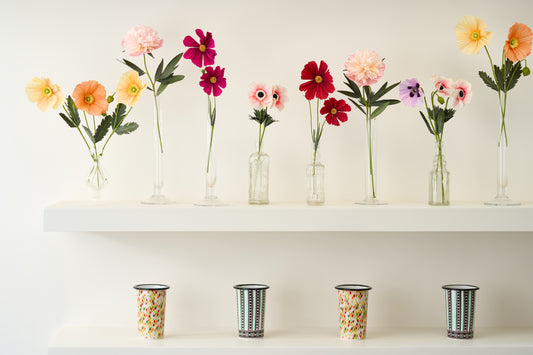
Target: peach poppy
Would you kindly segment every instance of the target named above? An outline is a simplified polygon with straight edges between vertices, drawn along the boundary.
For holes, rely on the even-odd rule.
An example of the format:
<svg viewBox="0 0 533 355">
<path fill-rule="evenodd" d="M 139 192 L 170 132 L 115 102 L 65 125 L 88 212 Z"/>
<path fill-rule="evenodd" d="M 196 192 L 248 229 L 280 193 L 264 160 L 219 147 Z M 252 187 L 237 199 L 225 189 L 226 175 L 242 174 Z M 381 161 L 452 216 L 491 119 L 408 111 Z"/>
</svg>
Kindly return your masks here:
<svg viewBox="0 0 533 355">
<path fill-rule="evenodd" d="M 126 105 L 130 106 L 134 106 L 138 101 L 142 92 L 148 85 L 141 81 L 137 71 L 131 70 L 121 75 L 120 79 L 116 89 L 117 97 L 117 101 Z"/>
<path fill-rule="evenodd" d="M 58 85 L 54 84 L 47 78 L 41 78 L 33 77 L 25 88 L 28 99 L 32 102 L 38 103 L 37 104 L 38 109 L 44 112 L 52 108 L 57 109 L 61 107 L 65 99 L 65 95 L 64 94 Z"/>
<path fill-rule="evenodd" d="M 80 83 L 76 86 L 72 94 L 72 96 L 77 107 L 91 115 L 100 115 L 106 112 L 108 108 L 108 104 L 106 91 L 103 85 L 93 80 Z"/>
<path fill-rule="evenodd" d="M 463 16 L 455 28 L 455 33 L 459 49 L 466 54 L 477 54 L 482 48 L 488 44 L 493 36 L 493 32 L 486 30 L 487 25 L 483 20 L 474 16 Z"/>
<path fill-rule="evenodd" d="M 533 37 L 533 33 L 531 29 L 526 25 L 520 23 L 516 23 L 509 29 L 509 34 L 504 47 L 506 57 L 513 62 L 516 62 L 524 59 L 531 54 Z"/>
</svg>

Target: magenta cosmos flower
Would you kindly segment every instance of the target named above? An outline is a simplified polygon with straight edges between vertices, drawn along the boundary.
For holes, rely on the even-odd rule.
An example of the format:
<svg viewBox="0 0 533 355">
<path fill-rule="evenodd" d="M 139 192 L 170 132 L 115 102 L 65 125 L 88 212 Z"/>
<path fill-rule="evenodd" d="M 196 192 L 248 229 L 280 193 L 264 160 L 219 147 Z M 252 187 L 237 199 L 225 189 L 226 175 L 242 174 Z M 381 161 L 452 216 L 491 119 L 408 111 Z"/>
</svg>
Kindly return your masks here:
<svg viewBox="0 0 533 355">
<path fill-rule="evenodd" d="M 461 108 L 466 104 L 470 102 L 472 95 L 472 88 L 470 83 L 466 81 L 462 80 L 457 80 L 453 85 L 452 91 L 451 93 L 452 103 L 454 107 Z"/>
<path fill-rule="evenodd" d="M 249 102 L 251 103 L 254 108 L 260 109 L 264 107 L 268 107 L 271 103 L 272 96 L 271 95 L 270 90 L 265 84 L 261 83 L 252 83 L 248 95 Z"/>
<path fill-rule="evenodd" d="M 338 126 L 340 125 L 339 121 L 341 122 L 345 122 L 349 119 L 346 113 L 347 112 L 351 111 L 351 107 L 343 100 L 337 100 L 334 98 L 330 98 L 324 102 L 323 106 L 320 110 L 320 114 L 325 115 L 326 120 L 328 124 Z"/>
<path fill-rule="evenodd" d="M 275 107 L 280 111 L 284 110 L 285 104 L 288 100 L 287 92 L 286 88 L 280 85 L 274 85 L 272 88 L 272 98 L 271 107 Z"/>
<path fill-rule="evenodd" d="M 301 80 L 308 80 L 299 86 L 299 90 L 305 92 L 305 96 L 307 100 L 311 100 L 315 98 L 322 99 L 327 99 L 328 95 L 334 92 L 335 88 L 333 84 L 333 79 L 329 71 L 327 64 L 322 60 L 319 67 L 315 61 L 309 61 L 304 67 L 301 73 Z"/>
<path fill-rule="evenodd" d="M 121 43 L 125 50 L 129 52 L 131 56 L 138 56 L 142 54 L 146 54 L 152 52 L 152 51 L 161 47 L 163 43 L 163 39 L 160 39 L 156 31 L 151 28 L 147 26 L 134 26 L 129 29 Z"/>
<path fill-rule="evenodd" d="M 210 95 L 212 93 L 215 97 L 221 95 L 222 91 L 226 86 L 226 79 L 224 75 L 225 68 L 221 68 L 218 66 L 214 68 L 210 66 L 205 68 L 204 72 L 201 77 L 200 84 L 206 94 Z"/>
<path fill-rule="evenodd" d="M 385 65 L 379 55 L 375 51 L 363 50 L 350 55 L 345 63 L 346 76 L 360 87 L 366 86 L 374 84 L 384 75 Z"/>
<path fill-rule="evenodd" d="M 184 58 L 189 59 L 197 66 L 201 68 L 201 67 L 215 64 L 214 58 L 217 54 L 214 48 L 215 44 L 211 32 L 207 32 L 205 36 L 201 29 L 197 29 L 195 31 L 199 38 L 199 43 L 190 36 L 186 36 L 183 41 L 183 43 L 186 47 L 190 47 L 184 54 Z"/>
<path fill-rule="evenodd" d="M 421 104 L 424 100 L 424 94 L 420 85 L 420 84 L 416 78 L 412 78 L 414 79 L 409 79 L 404 81 L 400 83 L 399 88 L 399 95 L 402 102 L 406 105 L 411 107 L 415 107 Z"/>
</svg>

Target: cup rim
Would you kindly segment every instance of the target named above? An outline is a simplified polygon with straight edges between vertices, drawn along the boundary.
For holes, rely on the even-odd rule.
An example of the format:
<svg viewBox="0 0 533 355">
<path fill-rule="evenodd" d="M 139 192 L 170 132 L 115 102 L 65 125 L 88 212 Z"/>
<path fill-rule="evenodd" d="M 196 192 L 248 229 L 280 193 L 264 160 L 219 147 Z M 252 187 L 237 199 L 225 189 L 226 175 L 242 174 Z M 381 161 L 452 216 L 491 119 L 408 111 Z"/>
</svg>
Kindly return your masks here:
<svg viewBox="0 0 533 355">
<path fill-rule="evenodd" d="M 153 291 L 166 290 L 170 288 L 168 285 L 160 284 L 156 284 L 153 283 L 149 284 L 139 284 L 134 286 L 133 288 L 139 290 L 151 290 Z"/>
<path fill-rule="evenodd" d="M 466 291 L 472 291 L 479 290 L 479 287 L 474 285 L 464 284 L 450 284 L 446 285 L 443 285 L 442 288 L 446 290 Z"/>
<path fill-rule="evenodd" d="M 270 286 L 263 284 L 257 284 L 249 283 L 247 284 L 242 284 L 234 285 L 233 287 L 234 289 L 245 290 L 265 290 L 269 288 Z"/>
<path fill-rule="evenodd" d="M 341 284 L 334 287 L 338 290 L 349 291 L 367 291 L 372 289 L 372 287 L 366 285 L 358 284 Z"/>
</svg>

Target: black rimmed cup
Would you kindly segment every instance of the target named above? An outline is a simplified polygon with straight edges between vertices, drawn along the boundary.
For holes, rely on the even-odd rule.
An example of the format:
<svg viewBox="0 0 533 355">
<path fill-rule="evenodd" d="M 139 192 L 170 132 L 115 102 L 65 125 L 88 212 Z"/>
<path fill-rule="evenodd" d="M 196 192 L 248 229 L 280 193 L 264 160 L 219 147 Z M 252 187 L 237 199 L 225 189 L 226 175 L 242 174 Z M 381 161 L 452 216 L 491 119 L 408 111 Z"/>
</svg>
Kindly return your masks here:
<svg viewBox="0 0 533 355">
<path fill-rule="evenodd" d="M 368 293 L 371 288 L 370 286 L 358 284 L 341 284 L 334 287 L 338 290 L 339 310 L 340 338 L 343 339 L 366 339 L 367 310 L 368 308 Z"/>
<path fill-rule="evenodd" d="M 448 337 L 458 339 L 468 339 L 473 338 L 474 332 L 474 321 L 475 299 L 476 292 L 480 288 L 474 285 L 462 284 L 450 284 L 442 286 L 445 291 L 446 296 L 447 316 L 447 329 Z"/>
<path fill-rule="evenodd" d="M 139 284 L 134 286 L 137 291 L 138 317 L 138 334 L 145 339 L 160 339 L 164 337 L 164 328 L 166 301 L 166 291 L 170 287 L 162 284 Z"/>
<path fill-rule="evenodd" d="M 233 286 L 236 290 L 237 304 L 238 328 L 238 336 L 246 338 L 256 338 L 264 336 L 264 327 L 265 309 L 266 291 L 269 287 L 268 285 L 260 284 L 241 284 Z"/>
</svg>

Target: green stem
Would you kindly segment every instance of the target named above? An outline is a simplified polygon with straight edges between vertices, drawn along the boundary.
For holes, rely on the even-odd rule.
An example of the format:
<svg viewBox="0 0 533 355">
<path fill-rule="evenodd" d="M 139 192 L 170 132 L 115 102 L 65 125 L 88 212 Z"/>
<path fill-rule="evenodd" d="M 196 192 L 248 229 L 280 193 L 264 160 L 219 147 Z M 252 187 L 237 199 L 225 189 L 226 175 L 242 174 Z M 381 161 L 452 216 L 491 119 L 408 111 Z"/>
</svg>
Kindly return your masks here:
<svg viewBox="0 0 533 355">
<path fill-rule="evenodd" d="M 111 133 L 108 137 L 102 148 L 102 155 L 104 151 L 111 137 L 112 137 L 116 130 L 122 123 L 129 114 L 131 111 L 133 107 L 130 107 L 130 108 L 123 118 L 122 119 L 113 129 Z"/>
<path fill-rule="evenodd" d="M 90 153 L 91 154 L 92 154 L 91 149 L 85 137 L 79 128 L 79 124 L 75 124 L 76 127 L 79 133 L 86 145 Z M 63 107 L 63 111 L 64 110 L 66 115 L 69 117 L 70 117 L 68 112 L 64 105 Z"/>
<path fill-rule="evenodd" d="M 490 62 L 491 68 L 496 85 L 498 89 L 498 95 L 500 108 L 500 112 L 502 120 L 500 130 L 500 136 L 498 142 L 499 147 L 502 139 L 502 134 L 505 139 L 505 145 L 508 145 L 507 135 L 505 123 L 506 106 L 507 96 L 507 91 L 504 86 L 504 101 L 502 105 L 502 98 L 501 94 L 502 88 L 500 88 L 498 81 L 496 77 L 493 62 L 489 52 L 486 46 L 484 46 L 486 52 L 488 56 Z M 505 65 L 504 56 L 502 56 L 502 69 L 505 74 Z"/>
<path fill-rule="evenodd" d="M 214 133 L 215 122 L 212 119 L 212 110 L 210 109 L 209 108 L 210 122 L 211 129 L 210 136 L 210 140 L 208 153 L 206 173 L 209 173 L 210 163 L 210 159 L 212 150 L 212 146 Z M 216 110 L 216 98 L 213 99 L 213 111 Z M 209 104 L 208 106 L 211 107 L 209 95 L 207 95 Z"/>
<path fill-rule="evenodd" d="M 369 101 L 365 97 L 365 92 L 363 88 L 362 92 L 363 100 L 365 101 L 366 113 L 366 126 L 367 140 L 369 159 L 369 169 L 371 181 L 372 198 L 376 199 L 375 187 L 373 166 L 372 143 L 372 123 L 370 118 L 371 114 L 371 106 L 369 105 Z"/>
<path fill-rule="evenodd" d="M 154 97 L 154 101 L 156 114 L 156 122 L 159 140 L 161 153 L 163 153 L 163 148 L 161 134 L 160 128 L 159 113 L 159 108 L 157 102 L 157 95 L 155 86 L 155 82 L 152 79 L 149 73 L 146 61 L 146 54 L 143 54 L 143 58 L 145 70 L 146 73 L 151 85 L 152 91 Z"/>
</svg>

